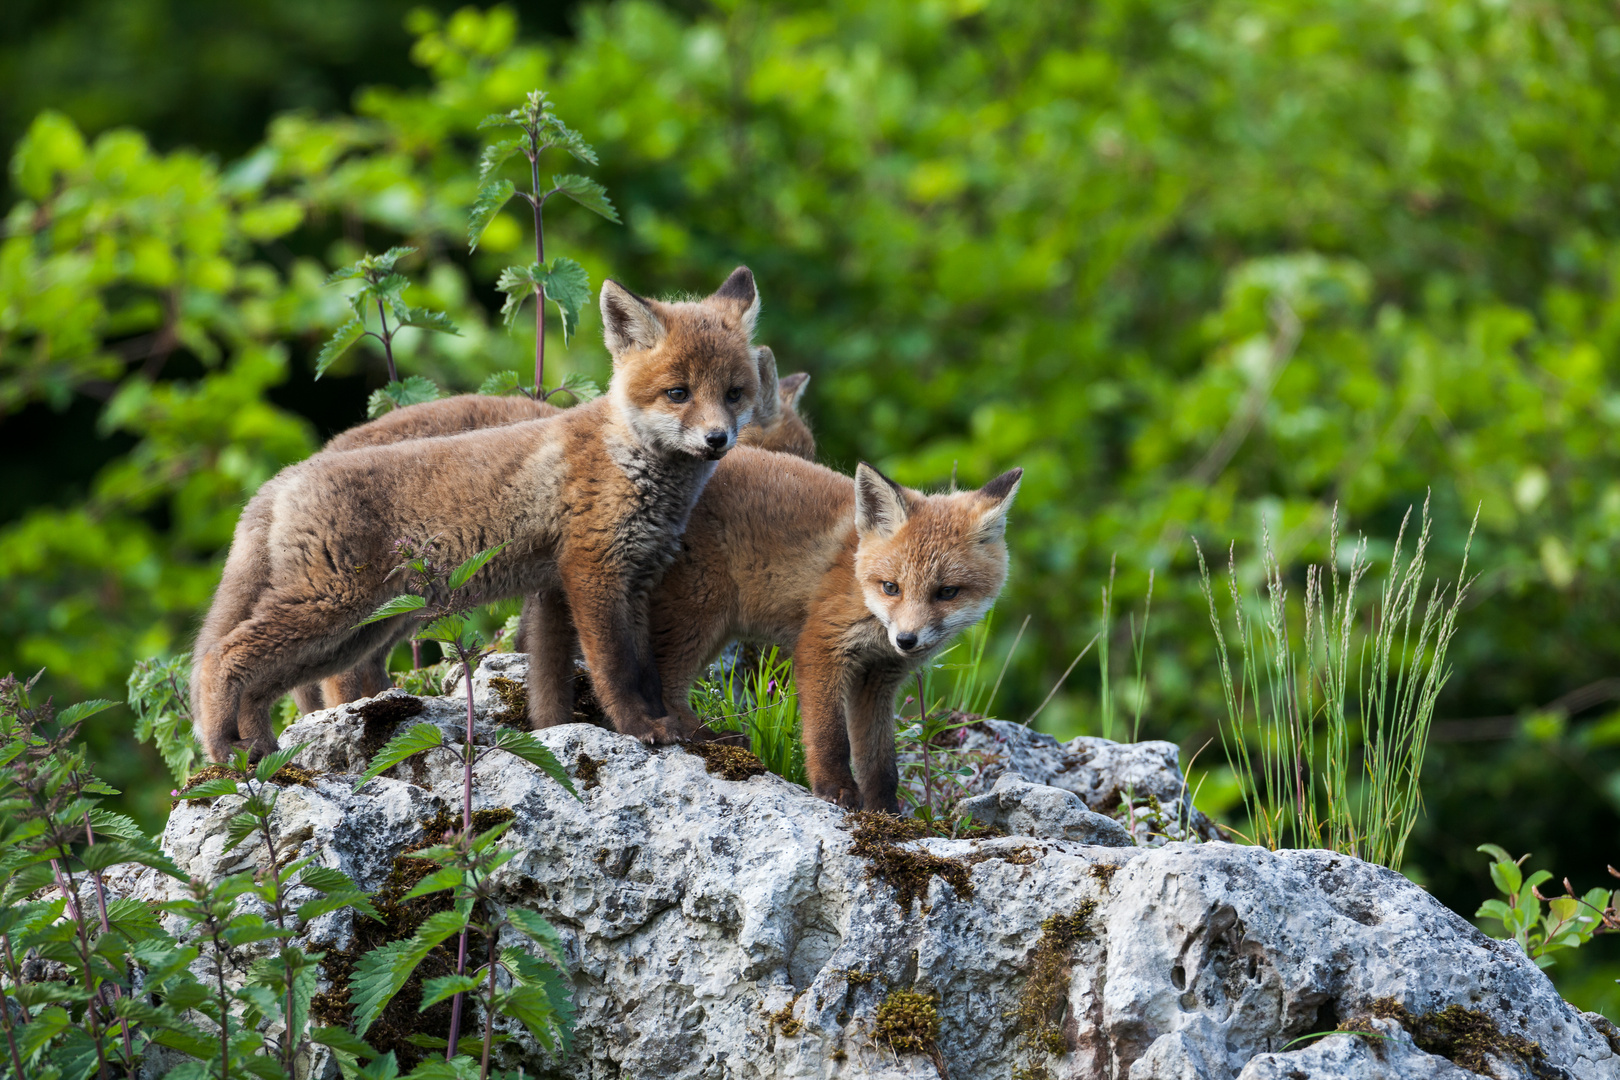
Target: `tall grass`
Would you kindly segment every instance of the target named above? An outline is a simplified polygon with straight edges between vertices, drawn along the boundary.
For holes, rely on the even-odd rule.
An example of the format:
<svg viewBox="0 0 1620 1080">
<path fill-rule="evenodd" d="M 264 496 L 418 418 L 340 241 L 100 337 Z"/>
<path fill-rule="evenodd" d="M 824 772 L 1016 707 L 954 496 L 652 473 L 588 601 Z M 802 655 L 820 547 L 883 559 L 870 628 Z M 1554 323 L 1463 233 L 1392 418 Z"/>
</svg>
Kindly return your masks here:
<svg viewBox="0 0 1620 1080">
<path fill-rule="evenodd" d="M 775 646 L 761 652 L 753 665 L 737 663 L 721 667 L 715 677 L 694 683 L 690 699 L 694 709 L 715 730 L 747 733 L 752 750 L 770 771 L 802 786 L 809 787 L 800 728 L 799 707 L 791 660 Z"/>
<path fill-rule="evenodd" d="M 1372 568 L 1364 539 L 1351 551 L 1347 573 L 1340 575 L 1338 512 L 1331 521 L 1327 564 L 1308 567 L 1296 634 L 1283 575 L 1267 530 L 1262 541 L 1266 599 L 1253 611 L 1238 580 L 1234 547 L 1229 554 L 1228 592 L 1238 661 L 1235 672 L 1210 573 L 1199 548 L 1200 574 L 1215 636 L 1227 715 L 1220 732 L 1227 757 L 1242 784 L 1253 842 L 1269 847 L 1324 847 L 1398 870 L 1421 804 L 1420 780 L 1435 703 L 1451 672 L 1445 657 L 1468 586 L 1467 559 L 1474 531 L 1471 527 L 1456 585 L 1449 591 L 1436 582 L 1425 591 L 1424 576 L 1432 525 L 1426 500 L 1415 549 L 1403 564 L 1403 551 L 1411 510 L 1402 521 L 1382 589 L 1370 608 L 1358 603 L 1358 589 Z"/>
</svg>

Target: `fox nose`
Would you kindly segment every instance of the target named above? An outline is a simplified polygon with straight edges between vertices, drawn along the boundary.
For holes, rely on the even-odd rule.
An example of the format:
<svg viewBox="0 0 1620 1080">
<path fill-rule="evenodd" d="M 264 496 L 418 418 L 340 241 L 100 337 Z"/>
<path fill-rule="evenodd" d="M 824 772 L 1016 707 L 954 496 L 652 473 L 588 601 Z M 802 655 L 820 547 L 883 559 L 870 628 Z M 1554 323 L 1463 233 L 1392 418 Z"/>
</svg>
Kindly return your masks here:
<svg viewBox="0 0 1620 1080">
<path fill-rule="evenodd" d="M 908 651 L 914 648 L 917 644 L 918 638 L 915 633 L 905 632 L 896 635 L 896 644 L 902 650 Z"/>
<path fill-rule="evenodd" d="M 729 439 L 728 434 L 722 430 L 711 430 L 705 435 L 705 440 L 709 447 L 716 450 L 722 449 L 727 446 Z"/>
</svg>

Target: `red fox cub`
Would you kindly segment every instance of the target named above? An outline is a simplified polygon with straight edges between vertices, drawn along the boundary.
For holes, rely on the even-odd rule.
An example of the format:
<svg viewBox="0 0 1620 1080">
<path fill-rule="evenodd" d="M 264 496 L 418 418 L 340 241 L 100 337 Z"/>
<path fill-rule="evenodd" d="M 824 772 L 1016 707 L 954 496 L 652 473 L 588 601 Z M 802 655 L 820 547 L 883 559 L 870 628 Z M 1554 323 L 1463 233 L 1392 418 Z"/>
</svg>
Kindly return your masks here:
<svg viewBox="0 0 1620 1080">
<path fill-rule="evenodd" d="M 497 543 L 507 547 L 475 576 L 474 587 L 485 600 L 528 594 L 572 618 L 603 709 L 621 732 L 656 739 L 667 723 L 647 628 L 647 593 L 675 556 L 695 500 L 761 401 L 759 371 L 751 339 L 760 303 L 752 274 L 740 266 L 713 295 L 696 302 L 653 302 L 606 280 L 599 295 L 604 335 L 615 365 L 608 394 L 551 419 L 315 456 L 276 475 L 250 500 L 238 524 L 222 580 L 196 643 L 192 690 L 196 729 L 211 760 L 224 760 L 239 743 L 258 756 L 276 749 L 268 706 L 291 688 L 347 670 L 411 629 L 405 618 L 356 626 L 400 587 L 390 576 L 400 538 L 437 539 L 440 557 L 452 566 Z"/>
<path fill-rule="evenodd" d="M 723 460 L 692 513 L 679 556 L 651 595 L 652 643 L 669 711 L 689 738 L 701 723 L 686 703 L 691 680 L 731 637 L 787 646 L 793 653 L 809 775 L 814 793 L 848 808 L 898 810 L 893 709 L 896 691 L 905 678 L 988 610 L 1003 588 L 1007 570 L 1004 524 L 1023 472 L 1015 468 L 974 491 L 930 496 L 900 487 L 863 462 L 854 479 L 794 457 L 743 447 Z M 531 655 L 569 655 L 565 626 L 528 606 L 524 629 Z"/>
<path fill-rule="evenodd" d="M 389 444 L 409 439 L 455 434 L 560 415 L 567 410 L 526 396 L 496 396 L 464 394 L 400 408 L 336 435 L 323 446 L 324 451 L 339 451 Z M 774 406 L 768 396 L 762 397 L 753 417 L 753 423 L 739 432 L 738 443 L 794 454 L 810 460 L 814 455 L 814 436 L 796 409 L 811 376 L 803 372 L 765 380 L 764 369 L 776 370 L 774 357 L 761 355 L 762 389 L 775 380 L 779 389 Z"/>
<path fill-rule="evenodd" d="M 327 443 L 324 450 L 345 450 L 389 444 L 403 440 L 464 432 L 563 414 L 566 410 L 525 397 L 497 397 L 468 394 L 405 407 L 339 434 Z M 768 347 L 760 346 L 756 353 L 762 389 L 776 384 L 778 394 L 763 393 L 750 425 L 742 429 L 738 437 L 739 444 L 814 458 L 814 436 L 797 409 L 811 376 L 803 372 L 777 378 L 775 358 Z M 381 693 L 392 685 L 387 664 L 393 641 L 350 670 L 292 691 L 300 710 L 306 713 Z"/>
</svg>

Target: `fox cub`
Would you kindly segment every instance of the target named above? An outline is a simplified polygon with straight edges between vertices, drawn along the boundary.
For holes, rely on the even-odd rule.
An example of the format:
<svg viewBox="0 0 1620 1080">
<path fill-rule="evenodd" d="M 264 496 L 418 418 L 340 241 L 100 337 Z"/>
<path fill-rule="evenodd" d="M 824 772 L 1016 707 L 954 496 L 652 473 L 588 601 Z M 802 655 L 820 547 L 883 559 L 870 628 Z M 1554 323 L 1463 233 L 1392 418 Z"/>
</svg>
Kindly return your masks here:
<svg viewBox="0 0 1620 1080">
<path fill-rule="evenodd" d="M 974 491 L 929 496 L 899 486 L 863 462 L 854 479 L 798 458 L 741 447 L 721 462 L 688 522 L 681 553 L 651 595 L 652 644 L 670 713 L 688 738 L 701 726 L 686 701 L 691 681 L 732 637 L 789 647 L 793 653 L 809 775 L 814 793 L 848 808 L 897 812 L 898 775 L 894 744 L 893 701 L 903 680 L 991 607 L 1005 583 L 1008 561 L 1003 529 L 1023 471 L 1015 468 Z M 524 631 L 531 655 L 570 655 L 566 625 L 526 606 Z"/>
<path fill-rule="evenodd" d="M 498 543 L 507 547 L 474 577 L 473 587 L 485 601 L 525 593 L 572 620 L 603 708 L 621 732 L 657 739 L 667 722 L 647 627 L 647 593 L 675 556 L 695 500 L 761 401 L 760 374 L 751 339 L 760 303 L 752 274 L 741 266 L 709 297 L 692 303 L 646 300 L 608 280 L 599 295 L 605 336 L 615 366 L 607 395 L 554 417 L 459 434 L 317 455 L 276 475 L 250 501 L 240 519 L 219 588 L 196 643 L 192 695 L 197 731 L 211 760 L 224 760 L 238 743 L 259 756 L 276 748 L 268 705 L 290 689 L 348 669 L 410 631 L 405 619 L 355 626 L 399 587 L 390 577 L 398 539 L 434 537 L 450 565 Z"/>
<path fill-rule="evenodd" d="M 344 450 L 383 445 L 410 439 L 457 433 L 564 414 L 564 409 L 525 397 L 495 397 L 467 394 L 409 406 L 339 434 L 326 444 L 325 450 Z M 756 352 L 763 394 L 751 422 L 738 435 L 739 444 L 790 453 L 810 460 L 815 456 L 814 434 L 797 409 L 811 377 L 804 372 L 776 378 L 776 362 L 770 349 L 761 345 Z M 386 664 L 394 642 L 390 642 L 351 670 L 293 690 L 294 697 L 302 713 L 310 712 L 381 693 L 392 684 Z M 550 689 L 530 696 L 540 702 L 556 697 Z M 778 389 L 774 396 L 768 392 L 773 383 Z"/>
</svg>

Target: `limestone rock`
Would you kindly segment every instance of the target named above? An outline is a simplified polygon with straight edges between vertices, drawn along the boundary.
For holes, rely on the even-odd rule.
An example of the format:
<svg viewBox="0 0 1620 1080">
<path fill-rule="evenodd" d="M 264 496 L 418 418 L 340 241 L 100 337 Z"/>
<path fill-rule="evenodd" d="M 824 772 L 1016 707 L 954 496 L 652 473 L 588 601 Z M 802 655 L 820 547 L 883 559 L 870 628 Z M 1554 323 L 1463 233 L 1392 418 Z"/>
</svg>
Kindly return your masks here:
<svg viewBox="0 0 1620 1080">
<path fill-rule="evenodd" d="M 1125 827 L 1111 818 L 1088 809 L 1078 796 L 1062 789 L 1029 783 L 1016 772 L 1008 771 L 1001 774 L 990 793 L 968 799 L 958 804 L 958 809 L 982 824 L 1000 828 L 1013 835 L 1116 847 L 1133 846 L 1132 837 Z"/>
<path fill-rule="evenodd" d="M 1272 852 L 1229 844 L 1152 841 L 1161 846 L 1094 846 L 1068 839 L 1074 804 L 1044 791 L 1057 786 L 1101 813 L 1129 789 L 1153 794 L 1167 815 L 1186 805 L 1173 750 L 1051 740 L 988 720 L 968 738 L 985 756 L 986 798 L 1022 792 L 1004 820 L 1048 835 L 879 845 L 880 861 L 857 854 L 848 814 L 773 775 L 727 781 L 682 747 L 651 748 L 599 727 L 576 723 L 537 733 L 578 780 L 578 800 L 538 770 L 498 750 L 476 767 L 474 808 L 510 808 L 517 816 L 502 841 L 517 853 L 497 877 L 501 902 L 541 912 L 562 934 L 577 1011 L 575 1051 L 559 1062 L 520 1038 L 504 1046 L 501 1066 L 555 1078 L 859 1078 L 1006 1077 L 1023 1068 L 1060 1080 L 1460 1077 L 1455 1063 L 1419 1048 L 1391 1019 L 1371 1022 L 1387 1039 L 1344 1034 L 1290 1047 L 1294 1039 L 1372 1014 L 1383 998 L 1419 1015 L 1458 1005 L 1540 1045 L 1537 1077 L 1620 1078 L 1616 1049 L 1511 943 L 1491 941 L 1401 876 L 1330 852 Z M 395 693 L 305 717 L 283 735 L 284 744 L 305 743 L 299 763 L 319 773 L 312 786 L 285 788 L 274 821 L 281 857 L 296 851 L 376 889 L 437 814 L 460 812 L 461 769 L 448 751 L 433 750 L 353 793 L 354 774 L 401 723 L 428 721 L 464 736 L 465 697 L 412 699 Z M 225 827 L 241 800 L 225 797 L 175 809 L 162 842 L 186 873 L 212 879 L 267 855 L 249 844 L 224 853 Z M 929 995 L 941 1023 L 935 1053 L 898 1053 L 880 1034 L 879 1010 L 892 990 Z M 150 870 L 113 875 L 114 894 L 158 901 L 178 887 Z M 355 941 L 350 912 L 334 912 L 299 933 L 338 952 Z M 487 740 L 497 697 L 474 681 L 478 741 Z M 1495 1058 L 1499 1078 L 1531 1074 L 1526 1061 Z M 330 1061 L 314 1059 L 314 1075 L 333 1076 Z M 899 902 L 907 881 L 920 887 L 911 903 Z M 1045 810 L 1055 800 L 1070 818 Z"/>
</svg>

